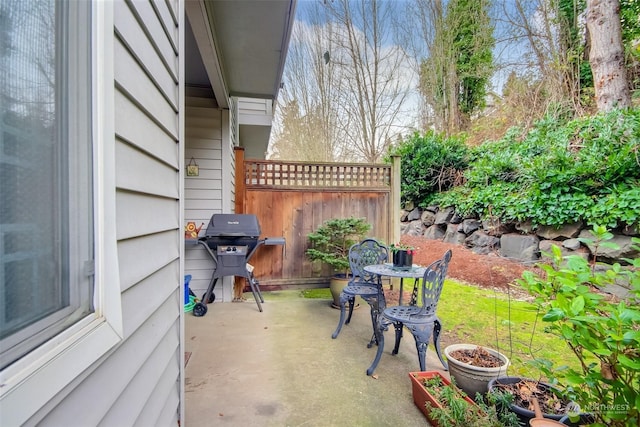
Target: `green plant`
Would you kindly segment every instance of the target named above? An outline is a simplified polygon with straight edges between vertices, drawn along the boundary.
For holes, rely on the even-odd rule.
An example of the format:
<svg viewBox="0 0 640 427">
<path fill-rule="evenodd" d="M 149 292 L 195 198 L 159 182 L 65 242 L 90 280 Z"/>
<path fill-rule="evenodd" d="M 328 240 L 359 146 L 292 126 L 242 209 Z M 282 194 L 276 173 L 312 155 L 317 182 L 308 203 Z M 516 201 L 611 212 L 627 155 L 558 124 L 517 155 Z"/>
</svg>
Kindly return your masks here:
<svg viewBox="0 0 640 427">
<path fill-rule="evenodd" d="M 410 254 L 412 254 L 415 252 L 415 248 L 412 246 L 400 242 L 398 243 L 394 243 L 389 246 L 389 250 L 394 253 L 400 251 L 406 251 Z"/>
<path fill-rule="evenodd" d="M 475 405 L 466 400 L 467 395 L 455 386 L 455 381 L 451 378 L 451 385 L 446 385 L 441 378 L 436 376 L 431 378 L 425 378 L 421 380 L 422 384 L 425 388 L 438 402 L 443 407 L 439 408 L 432 405 L 428 401 L 424 404 L 430 412 L 430 417 L 442 427 L 449 426 L 484 426 L 518 426 L 516 415 L 507 411 L 502 411 L 496 410 L 497 406 L 492 404 L 487 405 L 483 400 L 481 396 L 477 396 Z"/>
<path fill-rule="evenodd" d="M 409 174 L 410 186 L 405 187 L 404 174 L 402 191 L 416 194 L 428 190 L 442 192 L 430 195 L 429 202 L 445 206 L 453 206 L 461 214 L 482 217 L 494 216 L 503 221 L 530 221 L 535 225 L 559 226 L 580 221 L 593 225 L 605 225 L 611 228 L 633 224 L 640 220 L 640 109 L 635 108 L 567 121 L 547 116 L 523 136 L 520 129 L 513 128 L 500 140 L 487 142 L 468 151 L 468 168 L 464 169 L 465 184 L 446 190 L 423 184 L 418 177 Z M 408 168 L 413 167 L 417 154 L 407 153 Z M 403 175 L 405 158 L 403 153 Z M 420 185 L 424 188 L 412 188 Z"/>
<path fill-rule="evenodd" d="M 448 137 L 430 130 L 422 135 L 415 133 L 404 140 L 397 146 L 391 148 L 387 156 L 398 155 L 402 157 L 401 168 L 401 198 L 403 203 L 412 203 L 418 205 L 427 205 L 437 192 L 446 191 L 461 183 L 464 169 L 468 166 L 468 149 L 464 143 L 464 138 L 460 136 Z"/>
<path fill-rule="evenodd" d="M 637 425 L 640 421 L 640 258 L 625 260 L 631 265 L 623 267 L 619 264 L 604 269 L 595 262 L 591 266 L 587 260 L 577 256 L 564 257 L 555 245 L 550 256 L 553 263 L 540 265 L 545 274 L 540 276 L 526 271 L 519 283 L 536 298 L 536 302 L 546 313 L 542 320 L 549 323 L 547 329 L 566 343 L 579 363 L 579 368 L 563 366 L 556 367 L 548 361 L 541 361 L 538 365 L 550 380 L 564 388 L 569 398 L 577 402 L 584 411 L 592 413 L 599 425 L 616 426 Z M 628 284 L 630 295 L 625 301 L 607 298 L 596 288 L 617 282 Z M 613 237 L 603 226 L 594 226 L 592 233 L 595 239 L 589 243 L 595 248 L 594 253 L 597 258 L 597 248 L 611 243 L 606 241 Z M 634 239 L 638 250 L 639 239 Z"/>
<path fill-rule="evenodd" d="M 356 243 L 362 240 L 372 226 L 363 218 L 348 217 L 350 218 L 342 218 L 330 219 L 326 221 L 315 231 L 307 235 L 311 246 L 305 252 L 308 258 L 313 261 L 320 261 L 329 265 L 337 272 L 348 275 L 349 268 L 348 253 L 351 246 Z"/>
</svg>

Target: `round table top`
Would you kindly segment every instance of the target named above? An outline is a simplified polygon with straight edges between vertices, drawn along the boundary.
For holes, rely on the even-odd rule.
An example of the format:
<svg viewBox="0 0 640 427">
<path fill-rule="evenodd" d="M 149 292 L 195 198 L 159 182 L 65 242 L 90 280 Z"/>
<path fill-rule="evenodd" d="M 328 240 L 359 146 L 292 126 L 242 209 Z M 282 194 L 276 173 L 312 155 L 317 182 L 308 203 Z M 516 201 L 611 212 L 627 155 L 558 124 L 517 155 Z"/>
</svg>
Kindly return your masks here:
<svg viewBox="0 0 640 427">
<path fill-rule="evenodd" d="M 404 269 L 394 268 L 392 263 L 383 263 L 385 264 L 380 264 L 365 266 L 364 270 L 370 273 L 375 274 L 381 276 L 396 277 L 405 278 L 419 278 L 423 277 L 426 270 L 426 268 L 415 264 L 409 269 Z"/>
</svg>

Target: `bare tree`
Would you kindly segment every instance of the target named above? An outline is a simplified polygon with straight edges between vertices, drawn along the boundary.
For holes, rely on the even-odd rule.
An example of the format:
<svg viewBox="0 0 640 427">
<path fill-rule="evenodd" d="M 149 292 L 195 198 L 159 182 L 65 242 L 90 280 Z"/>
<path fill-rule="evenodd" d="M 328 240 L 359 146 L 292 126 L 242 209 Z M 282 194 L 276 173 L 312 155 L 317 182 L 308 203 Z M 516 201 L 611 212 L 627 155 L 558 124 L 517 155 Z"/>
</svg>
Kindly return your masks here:
<svg viewBox="0 0 640 427">
<path fill-rule="evenodd" d="M 395 6 L 392 1 L 372 0 L 335 0 L 326 4 L 329 19 L 337 23 L 339 31 L 334 33 L 334 45 L 339 52 L 337 61 L 333 61 L 328 65 L 340 68 L 340 74 L 347 83 L 342 101 L 344 110 L 342 128 L 346 146 L 351 148 L 351 155 L 357 160 L 377 163 L 385 152 L 390 142 L 398 133 L 398 119 L 410 88 L 410 79 L 407 66 L 406 52 L 393 42 L 392 25 Z M 335 52 L 331 52 L 332 58 Z"/>
<path fill-rule="evenodd" d="M 284 87 L 278 100 L 277 111 L 277 122 L 275 127 L 272 145 L 273 157 L 290 160 L 333 161 L 341 157 L 339 118 L 340 113 L 339 102 L 343 88 L 343 81 L 337 74 L 339 70 L 327 66 L 326 54 L 331 48 L 332 34 L 335 30 L 335 25 L 324 18 L 324 10 L 319 3 L 304 3 L 307 21 L 296 20 L 289 48 L 284 75 Z"/>
<path fill-rule="evenodd" d="M 590 38 L 590 47 L 589 58 L 593 74 L 597 107 L 599 111 L 608 111 L 617 107 L 623 108 L 631 106 L 631 99 L 626 74 L 624 52 L 621 33 L 620 10 L 620 0 L 587 0 L 587 26 Z"/>
<path fill-rule="evenodd" d="M 506 0 L 500 4 L 496 14 L 499 27 L 506 28 L 506 37 L 502 41 L 507 51 L 501 56 L 504 67 L 518 71 L 519 75 L 529 74 L 535 77 L 539 86 L 538 91 L 546 96 L 546 104 L 570 105 L 577 112 L 583 112 L 582 97 L 585 84 L 582 80 L 584 67 L 589 65 L 584 56 L 584 45 L 585 29 L 579 2 L 575 0 Z"/>
<path fill-rule="evenodd" d="M 295 155 L 301 158 L 323 154 L 315 160 L 338 160 L 378 162 L 386 152 L 388 146 L 403 129 L 407 95 L 415 81 L 415 76 L 408 65 L 406 52 L 394 43 L 392 28 L 394 5 L 393 1 L 371 0 L 334 0 L 330 2 L 301 3 L 305 19 L 296 21 L 285 70 L 285 85 L 281 94 L 278 112 L 279 120 L 273 141 L 273 149 L 278 157 Z M 300 152 L 296 151 L 295 137 L 317 147 Z M 294 131 L 294 122 L 299 130 Z"/>
</svg>

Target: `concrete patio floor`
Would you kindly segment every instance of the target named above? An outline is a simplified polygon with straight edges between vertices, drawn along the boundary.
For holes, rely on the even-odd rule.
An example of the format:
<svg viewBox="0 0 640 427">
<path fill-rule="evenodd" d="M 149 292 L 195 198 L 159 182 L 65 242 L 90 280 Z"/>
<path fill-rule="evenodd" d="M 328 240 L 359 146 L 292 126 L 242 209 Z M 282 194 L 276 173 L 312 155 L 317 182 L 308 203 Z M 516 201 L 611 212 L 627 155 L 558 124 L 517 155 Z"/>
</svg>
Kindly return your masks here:
<svg viewBox="0 0 640 427">
<path fill-rule="evenodd" d="M 248 300 L 243 303 L 213 303 L 205 316 L 198 318 L 187 312 L 185 322 L 185 351 L 190 354 L 186 368 L 186 426 L 408 426 L 428 426 L 426 419 L 413 402 L 408 372 L 420 371 L 413 336 L 405 330 L 399 354 L 391 355 L 394 338 L 392 329 L 385 333 L 385 351 L 375 373 L 377 379 L 365 374 L 375 355 L 376 347 L 366 348 L 372 332 L 368 305 L 364 301 L 354 313 L 351 323 L 344 326 L 337 340 L 330 338 L 339 318 L 339 311 L 329 307 L 329 299 L 304 299 L 299 291 L 264 292 L 263 313 L 259 312 L 251 294 L 245 294 Z M 427 370 L 443 370 L 431 344 L 427 353 Z"/>
</svg>

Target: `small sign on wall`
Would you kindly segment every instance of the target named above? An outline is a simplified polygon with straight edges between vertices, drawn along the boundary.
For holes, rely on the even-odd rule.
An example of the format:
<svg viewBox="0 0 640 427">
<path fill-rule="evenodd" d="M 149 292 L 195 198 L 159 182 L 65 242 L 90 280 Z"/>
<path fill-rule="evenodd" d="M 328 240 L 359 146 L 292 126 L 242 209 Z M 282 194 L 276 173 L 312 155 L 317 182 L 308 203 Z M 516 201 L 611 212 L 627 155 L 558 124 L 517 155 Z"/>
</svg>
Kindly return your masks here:
<svg viewBox="0 0 640 427">
<path fill-rule="evenodd" d="M 199 176 L 199 167 L 194 158 L 192 157 L 190 160 L 189 164 L 187 166 L 187 176 Z"/>
</svg>

